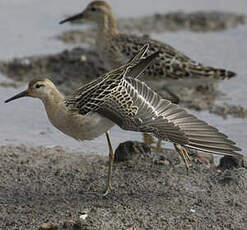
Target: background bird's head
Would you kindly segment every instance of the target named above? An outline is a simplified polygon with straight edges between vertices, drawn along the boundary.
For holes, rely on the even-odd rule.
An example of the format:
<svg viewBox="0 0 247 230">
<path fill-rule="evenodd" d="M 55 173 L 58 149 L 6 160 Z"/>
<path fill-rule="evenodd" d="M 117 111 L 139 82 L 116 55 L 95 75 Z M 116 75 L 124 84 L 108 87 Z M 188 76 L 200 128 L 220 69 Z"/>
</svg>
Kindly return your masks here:
<svg viewBox="0 0 247 230">
<path fill-rule="evenodd" d="M 88 5 L 85 10 L 82 11 L 82 12 L 75 15 L 67 18 L 61 21 L 60 24 L 62 24 L 66 22 L 70 22 L 75 21 L 82 20 L 86 22 L 100 23 L 108 19 L 109 17 L 112 18 L 112 10 L 109 4 L 103 1 L 94 1 L 89 4 Z"/>
</svg>

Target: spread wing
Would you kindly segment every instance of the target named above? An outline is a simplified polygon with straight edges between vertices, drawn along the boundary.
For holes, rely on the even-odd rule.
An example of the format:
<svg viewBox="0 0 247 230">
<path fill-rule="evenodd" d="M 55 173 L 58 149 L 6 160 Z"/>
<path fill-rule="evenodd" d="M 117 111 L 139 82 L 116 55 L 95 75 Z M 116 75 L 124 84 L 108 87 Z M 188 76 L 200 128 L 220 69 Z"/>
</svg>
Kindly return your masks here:
<svg viewBox="0 0 247 230">
<path fill-rule="evenodd" d="M 238 155 L 235 151 L 241 150 L 235 146 L 235 143 L 228 139 L 226 135 L 220 133 L 217 129 L 198 119 L 194 116 L 189 114 L 179 106 L 172 103 L 162 98 L 144 83 L 136 79 L 125 77 L 121 81 L 119 85 L 112 90 L 105 100 L 97 110 L 97 112 L 111 120 L 124 129 L 128 130 L 151 133 L 157 137 L 166 140 L 192 148 L 212 153 L 228 155 Z"/>
<path fill-rule="evenodd" d="M 122 80 L 127 75 L 134 78 L 139 76 L 153 61 L 157 57 L 158 51 L 149 56 L 143 59 L 144 54 L 147 52 L 149 45 L 145 44 L 139 51 L 127 64 L 120 67 L 106 74 L 83 86 L 78 89 L 71 95 L 65 98 L 65 104 L 70 111 L 75 111 L 79 113 L 84 115 L 92 111 L 96 111 L 101 105 L 109 95 L 111 95 L 112 90 L 116 89 Z"/>
</svg>

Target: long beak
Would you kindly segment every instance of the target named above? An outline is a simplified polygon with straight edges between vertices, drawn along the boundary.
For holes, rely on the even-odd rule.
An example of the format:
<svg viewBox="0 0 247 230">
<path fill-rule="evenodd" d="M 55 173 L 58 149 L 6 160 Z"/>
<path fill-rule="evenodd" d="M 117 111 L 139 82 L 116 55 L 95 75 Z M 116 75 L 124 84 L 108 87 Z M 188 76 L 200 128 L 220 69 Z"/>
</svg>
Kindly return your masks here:
<svg viewBox="0 0 247 230">
<path fill-rule="evenodd" d="M 6 100 L 5 103 L 7 103 L 11 101 L 22 97 L 29 96 L 28 91 L 29 90 L 26 90 L 22 92 Z"/>
<path fill-rule="evenodd" d="M 73 21 L 78 20 L 82 18 L 83 18 L 83 12 L 80 13 L 75 15 L 67 18 L 59 22 L 59 24 L 63 24 L 64 23 Z"/>
</svg>

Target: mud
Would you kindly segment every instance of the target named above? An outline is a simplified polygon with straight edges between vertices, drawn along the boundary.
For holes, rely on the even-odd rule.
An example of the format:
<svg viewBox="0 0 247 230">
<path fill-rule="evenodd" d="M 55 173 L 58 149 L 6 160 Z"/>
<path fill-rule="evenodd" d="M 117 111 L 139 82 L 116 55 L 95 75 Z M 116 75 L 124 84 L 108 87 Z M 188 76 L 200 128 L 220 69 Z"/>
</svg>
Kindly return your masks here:
<svg viewBox="0 0 247 230">
<path fill-rule="evenodd" d="M 172 31 L 179 31 L 184 30 L 196 32 L 201 32 L 220 31 L 235 27 L 246 23 L 246 16 L 244 15 L 232 13 L 215 11 L 207 12 L 203 11 L 199 11 L 190 13 L 187 13 L 180 11 L 163 14 L 155 14 L 150 16 L 146 16 L 137 18 L 121 18 L 117 20 L 118 29 L 122 32 L 136 32 L 148 34 L 153 33 L 160 33 Z M 96 30 L 91 28 L 83 31 L 79 30 L 74 30 L 66 31 L 61 34 L 57 36 L 57 39 L 67 43 L 82 43 L 93 44 L 93 39 Z"/>
<path fill-rule="evenodd" d="M 16 58 L 9 62 L 0 62 L 0 72 L 9 78 L 19 82 L 28 82 L 33 79 L 40 77 L 46 77 L 52 80 L 61 91 L 66 95 L 79 86 L 87 83 L 108 71 L 104 67 L 102 61 L 94 50 L 87 48 L 75 48 L 71 50 L 66 50 L 55 55 L 37 56 L 18 58 Z M 247 117 L 247 110 L 241 106 L 230 105 L 226 103 L 222 105 L 215 104 L 215 100 L 220 97 L 225 97 L 213 85 L 212 87 L 204 88 L 200 87 L 196 89 L 194 88 L 173 89 L 172 92 L 179 97 L 181 104 L 190 109 L 194 109 L 200 111 L 205 110 L 223 117 L 230 115 L 234 117 L 245 118 Z M 148 84 L 165 98 L 172 100 L 174 99 L 164 90 L 165 82 L 144 78 L 144 80 L 148 80 Z M 16 86 L 15 83 L 2 83 L 2 86 L 8 87 L 9 86 Z"/>
<path fill-rule="evenodd" d="M 1 156 L 0 167 L 0 206 L 1 210 L 0 221 L 0 229 L 7 229 L 103 229 L 218 229 L 246 229 L 247 219 L 247 172 L 245 168 L 235 168 L 223 171 L 214 167 L 209 168 L 201 164 L 193 164 L 188 174 L 184 166 L 173 169 L 169 163 L 157 161 L 157 154 L 143 154 L 133 160 L 115 163 L 113 177 L 113 192 L 104 198 L 101 193 L 104 189 L 107 172 L 108 161 L 107 157 L 93 156 L 86 156 L 81 153 L 69 153 L 58 147 L 48 148 L 43 147 L 33 148 L 22 146 L 1 146 L 0 151 Z M 173 157 L 172 161 L 179 160 L 173 150 L 166 150 L 165 155 Z"/>
<path fill-rule="evenodd" d="M 84 84 L 96 78 L 107 71 L 103 68 L 103 63 L 99 58 L 95 51 L 87 49 L 76 48 L 70 51 L 66 50 L 56 55 L 36 56 L 20 58 L 16 58 L 9 62 L 0 62 L 0 71 L 6 76 L 16 81 L 21 82 L 27 82 L 38 77 L 45 77 L 51 79 L 57 86 L 61 90 L 66 94 L 66 92 L 71 92 L 71 89 L 77 88 L 79 85 Z"/>
<path fill-rule="evenodd" d="M 237 26 L 245 23 L 246 19 L 244 15 L 237 14 L 231 13 L 214 11 L 210 12 L 201 11 L 189 13 L 187 13 L 180 11 L 163 14 L 155 14 L 151 16 L 142 17 L 133 19 L 125 19 L 119 20 L 119 24 L 121 29 L 130 31 L 130 30 L 148 33 L 154 32 L 157 33 L 162 33 L 167 31 L 171 31 L 186 30 L 196 32 L 201 32 L 218 31 L 236 27 Z"/>
</svg>

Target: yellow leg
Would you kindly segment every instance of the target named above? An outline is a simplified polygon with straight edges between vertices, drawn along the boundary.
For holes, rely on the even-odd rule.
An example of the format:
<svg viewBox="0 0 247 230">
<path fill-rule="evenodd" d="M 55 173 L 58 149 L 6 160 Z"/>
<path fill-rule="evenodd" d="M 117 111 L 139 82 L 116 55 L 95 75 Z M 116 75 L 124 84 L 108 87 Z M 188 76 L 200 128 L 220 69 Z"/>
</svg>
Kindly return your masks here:
<svg viewBox="0 0 247 230">
<path fill-rule="evenodd" d="M 106 195 L 112 190 L 112 184 L 111 186 L 112 178 L 112 169 L 114 161 L 114 152 L 111 144 L 110 137 L 108 132 L 105 133 L 106 135 L 109 151 L 109 161 L 108 172 L 108 176 L 106 184 L 106 190 L 103 195 L 105 196 Z"/>
<path fill-rule="evenodd" d="M 146 133 L 143 133 L 143 141 L 151 147 L 154 142 L 153 138 L 150 134 Z"/>
<path fill-rule="evenodd" d="M 162 151 L 161 144 L 162 144 L 162 140 L 160 139 L 158 139 L 156 146 L 154 150 L 155 153 L 156 151 L 156 153 L 160 151 Z"/>
<path fill-rule="evenodd" d="M 191 159 L 189 155 L 188 154 L 187 150 L 182 146 L 178 144 L 174 144 L 174 146 L 176 150 L 180 155 L 186 166 L 187 170 L 188 170 L 191 165 L 189 162 L 191 161 Z"/>
<path fill-rule="evenodd" d="M 153 147 L 153 144 L 155 144 L 155 142 L 153 138 L 150 134 L 144 133 L 143 134 L 143 141 L 147 144 L 149 145 L 152 150 L 152 151 L 156 152 L 156 153 L 161 151 L 163 150 L 161 146 L 162 142 L 161 138 L 160 140 L 159 138 L 155 147 Z"/>
</svg>

